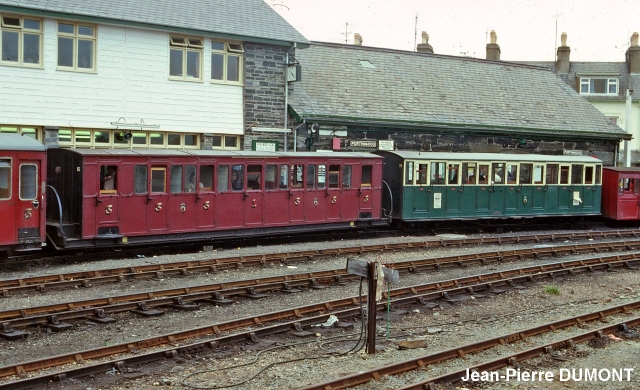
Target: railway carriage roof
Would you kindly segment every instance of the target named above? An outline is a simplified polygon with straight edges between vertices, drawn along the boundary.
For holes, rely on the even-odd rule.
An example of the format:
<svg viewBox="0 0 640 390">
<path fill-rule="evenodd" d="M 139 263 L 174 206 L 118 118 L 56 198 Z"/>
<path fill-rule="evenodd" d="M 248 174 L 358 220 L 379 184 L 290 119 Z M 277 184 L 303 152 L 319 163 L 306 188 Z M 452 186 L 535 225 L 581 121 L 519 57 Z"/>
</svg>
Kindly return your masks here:
<svg viewBox="0 0 640 390">
<path fill-rule="evenodd" d="M 28 136 L 24 136 L 19 134 L 0 133 L 0 150 L 13 150 L 36 151 L 45 151 L 46 147 L 38 141 Z"/>
<path fill-rule="evenodd" d="M 381 159 L 382 157 L 376 154 L 360 152 L 263 152 L 241 151 L 201 150 L 181 150 L 149 149 L 58 149 L 69 153 L 73 153 L 85 156 L 102 156 L 145 157 L 211 157 L 234 158 L 257 158 L 264 159 L 282 157 L 301 159 L 310 158 L 339 159 L 361 159 L 365 158 L 372 159 Z"/>
<path fill-rule="evenodd" d="M 381 155 L 389 154 L 394 155 L 406 160 L 427 160 L 450 161 L 489 162 L 493 161 L 516 162 L 537 162 L 560 163 L 601 163 L 602 161 L 594 157 L 588 156 L 545 155 L 527 154 L 509 154 L 487 153 L 457 153 L 435 152 L 396 151 L 395 151 L 387 151 L 383 152 L 377 152 Z"/>
</svg>

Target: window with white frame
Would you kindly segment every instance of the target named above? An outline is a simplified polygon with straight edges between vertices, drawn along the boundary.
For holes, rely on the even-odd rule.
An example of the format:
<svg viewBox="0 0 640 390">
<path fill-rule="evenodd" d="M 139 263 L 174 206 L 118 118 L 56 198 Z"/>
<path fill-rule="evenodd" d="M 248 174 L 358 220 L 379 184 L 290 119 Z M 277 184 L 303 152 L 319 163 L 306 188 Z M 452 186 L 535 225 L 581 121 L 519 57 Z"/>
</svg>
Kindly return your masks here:
<svg viewBox="0 0 640 390">
<path fill-rule="evenodd" d="M 201 69 L 202 67 L 203 45 L 203 39 L 199 38 L 179 36 L 170 36 L 170 78 L 174 79 L 191 80 L 202 80 L 202 74 Z"/>
<path fill-rule="evenodd" d="M 242 43 L 225 42 L 211 40 L 211 81 L 217 82 L 238 83 L 242 83 L 242 58 L 244 51 Z"/>
<path fill-rule="evenodd" d="M 580 78 L 580 94 L 595 94 L 618 95 L 618 78 L 608 78 Z"/>
<path fill-rule="evenodd" d="M 18 16 L 0 15 L 2 37 L 0 43 L 2 56 L 1 61 L 4 64 L 27 66 L 35 66 L 40 67 L 42 64 L 42 22 L 40 19 Z"/>
<path fill-rule="evenodd" d="M 58 46 L 57 50 L 58 56 L 57 62 L 58 68 L 64 70 L 87 71 L 95 71 L 96 37 L 96 26 L 77 23 L 58 22 L 58 27 L 57 38 Z"/>
</svg>

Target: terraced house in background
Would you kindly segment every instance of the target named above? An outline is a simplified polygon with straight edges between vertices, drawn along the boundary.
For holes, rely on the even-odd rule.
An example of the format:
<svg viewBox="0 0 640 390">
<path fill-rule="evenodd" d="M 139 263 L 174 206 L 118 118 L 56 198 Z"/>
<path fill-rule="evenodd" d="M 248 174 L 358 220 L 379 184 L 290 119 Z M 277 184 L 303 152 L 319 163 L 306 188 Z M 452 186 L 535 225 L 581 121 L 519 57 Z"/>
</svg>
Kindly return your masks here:
<svg viewBox="0 0 640 390">
<path fill-rule="evenodd" d="M 284 128 L 286 120 L 287 59 L 293 58 L 295 49 L 309 44 L 307 40 L 261 0 L 194 0 L 187 5 L 171 0 L 113 0 L 83 1 L 61 0 L 0 0 L 1 38 L 0 82 L 3 91 L 0 95 L 0 131 L 26 134 L 52 146 L 93 148 L 244 149 L 243 134 L 250 140 L 253 128 Z"/>
</svg>

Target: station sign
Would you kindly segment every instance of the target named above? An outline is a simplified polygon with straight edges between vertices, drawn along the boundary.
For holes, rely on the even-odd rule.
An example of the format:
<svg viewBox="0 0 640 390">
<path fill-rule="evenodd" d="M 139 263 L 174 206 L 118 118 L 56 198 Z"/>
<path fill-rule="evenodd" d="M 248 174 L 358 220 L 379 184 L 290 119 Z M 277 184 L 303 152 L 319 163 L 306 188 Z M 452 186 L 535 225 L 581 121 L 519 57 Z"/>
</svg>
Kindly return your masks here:
<svg viewBox="0 0 640 390">
<path fill-rule="evenodd" d="M 394 150 L 394 140 L 349 140 L 349 147 L 370 148 L 376 148 L 380 150 Z"/>
</svg>

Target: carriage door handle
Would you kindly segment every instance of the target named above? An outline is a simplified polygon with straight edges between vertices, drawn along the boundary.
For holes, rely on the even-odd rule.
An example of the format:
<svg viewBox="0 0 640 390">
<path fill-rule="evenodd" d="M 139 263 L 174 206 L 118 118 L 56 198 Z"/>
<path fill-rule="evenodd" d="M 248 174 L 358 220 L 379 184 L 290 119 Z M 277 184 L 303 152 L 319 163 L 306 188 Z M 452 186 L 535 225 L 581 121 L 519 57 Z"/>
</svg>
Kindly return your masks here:
<svg viewBox="0 0 640 390">
<path fill-rule="evenodd" d="M 97 206 L 103 201 L 98 197 L 96 197 L 96 200 L 95 205 Z"/>
</svg>

